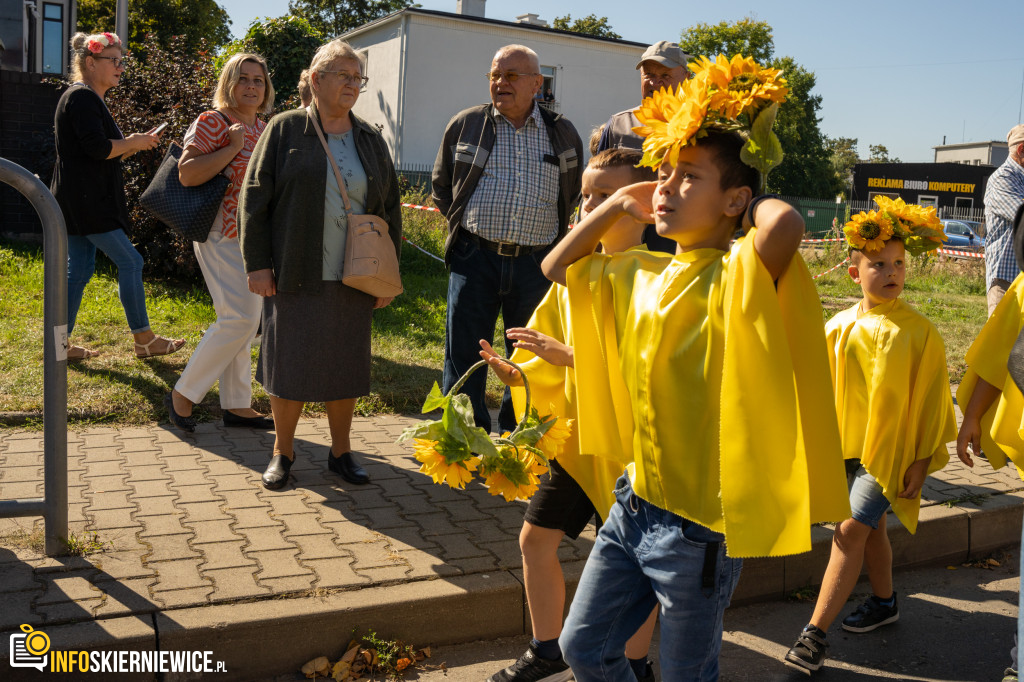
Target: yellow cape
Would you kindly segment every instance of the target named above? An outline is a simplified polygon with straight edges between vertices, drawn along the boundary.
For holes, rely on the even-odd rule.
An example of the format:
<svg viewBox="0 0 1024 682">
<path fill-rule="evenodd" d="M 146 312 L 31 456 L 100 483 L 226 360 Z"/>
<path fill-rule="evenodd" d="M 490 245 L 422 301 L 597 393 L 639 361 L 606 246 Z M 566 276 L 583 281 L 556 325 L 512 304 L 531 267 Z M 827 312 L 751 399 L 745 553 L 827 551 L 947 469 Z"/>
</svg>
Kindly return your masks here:
<svg viewBox="0 0 1024 682">
<path fill-rule="evenodd" d="M 979 377 L 1000 390 L 1001 394 L 994 408 L 990 408 L 981 418 L 981 441 L 988 460 L 995 470 L 1005 465 L 1008 457 L 1015 465 L 1024 479 L 1024 397 L 1008 373 L 1007 364 L 1012 347 L 1024 324 L 1024 273 L 1016 278 L 971 346 L 966 356 L 968 368 L 957 392 L 957 401 L 963 411 L 967 408 Z"/>
<path fill-rule="evenodd" d="M 897 299 L 860 314 L 860 303 L 835 315 L 825 326 L 838 416 L 845 459 L 860 459 L 866 470 L 878 481 L 895 514 L 912 534 L 916 531 L 921 498 L 907 499 L 897 497 L 904 488 L 903 480 L 907 470 L 916 460 L 931 457 L 928 474 L 943 468 L 950 458 L 945 444 L 956 439 L 956 420 L 950 392 L 944 344 L 934 324 L 903 301 Z"/>
<path fill-rule="evenodd" d="M 754 250 L 750 234 L 727 252 L 707 248 L 676 255 L 641 253 L 590 256 L 571 266 L 566 276 L 576 370 L 579 451 L 600 455 L 619 468 L 633 462 L 635 492 L 651 503 L 725 534 L 731 557 L 778 556 L 809 551 L 811 523 L 846 519 L 850 515 L 837 422 L 827 368 L 820 301 L 802 259 L 796 255 L 776 286 Z M 559 459 L 568 470 L 572 454 Z"/>
</svg>

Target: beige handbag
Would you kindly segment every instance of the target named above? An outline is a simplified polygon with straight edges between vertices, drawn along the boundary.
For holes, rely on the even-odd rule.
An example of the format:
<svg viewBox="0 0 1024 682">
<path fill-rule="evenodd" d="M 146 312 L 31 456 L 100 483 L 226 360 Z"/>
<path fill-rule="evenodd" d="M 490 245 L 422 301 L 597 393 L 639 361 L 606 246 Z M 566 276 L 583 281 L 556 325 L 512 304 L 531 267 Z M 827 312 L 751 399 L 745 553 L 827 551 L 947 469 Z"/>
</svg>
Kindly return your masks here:
<svg viewBox="0 0 1024 682">
<path fill-rule="evenodd" d="M 345 184 L 318 122 L 308 106 L 307 112 L 333 169 L 340 190 L 348 220 L 344 267 L 342 283 L 376 297 L 385 298 L 395 297 L 403 292 L 399 269 L 399 265 L 393 241 L 389 236 L 389 226 L 382 218 L 371 214 L 353 214 Z"/>
</svg>

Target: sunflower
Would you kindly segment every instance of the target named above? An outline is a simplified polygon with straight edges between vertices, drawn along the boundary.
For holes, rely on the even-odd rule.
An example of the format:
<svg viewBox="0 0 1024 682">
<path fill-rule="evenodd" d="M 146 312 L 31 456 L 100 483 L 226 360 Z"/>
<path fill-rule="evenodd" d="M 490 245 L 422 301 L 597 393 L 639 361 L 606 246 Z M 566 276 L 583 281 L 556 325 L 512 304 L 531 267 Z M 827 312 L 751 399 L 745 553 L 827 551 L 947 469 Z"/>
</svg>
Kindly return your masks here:
<svg viewBox="0 0 1024 682">
<path fill-rule="evenodd" d="M 479 466 L 479 458 L 472 455 L 456 461 L 450 461 L 443 453 L 444 448 L 438 441 L 416 438 L 414 442 L 414 452 L 416 459 L 422 463 L 420 471 L 430 476 L 435 483 L 439 484 L 443 482 L 454 488 L 464 489 L 466 483 L 472 479 L 474 470 Z"/>
<path fill-rule="evenodd" d="M 674 166 L 678 160 L 679 150 L 693 141 L 701 130 L 706 118 L 708 101 L 704 82 L 691 79 L 680 84 L 675 94 L 666 88 L 656 91 L 652 97 L 646 98 L 634 114 L 642 125 L 632 130 L 644 138 L 643 147 L 644 154 L 640 165 L 657 169 L 665 161 Z"/>
<path fill-rule="evenodd" d="M 892 198 L 878 195 L 873 198 L 880 211 L 888 217 L 892 224 L 894 231 L 904 242 L 908 252 L 917 255 L 938 248 L 946 239 L 943 227 L 934 207 L 926 207 L 916 204 L 908 204 L 901 198 Z"/>
<path fill-rule="evenodd" d="M 543 452 L 548 459 L 556 458 L 562 454 L 566 442 L 572 433 L 573 419 L 555 418 L 554 422 L 545 433 L 537 442 L 535 447 Z"/>
<path fill-rule="evenodd" d="M 485 476 L 484 484 L 492 495 L 496 496 L 500 495 L 509 502 L 519 499 L 528 500 L 538 489 L 535 477 L 529 477 L 522 483 L 516 483 L 500 470 L 495 470 Z"/>
<path fill-rule="evenodd" d="M 701 56 L 697 62 L 690 65 L 696 79 L 706 79 L 710 96 L 708 108 L 712 113 L 726 120 L 735 120 L 745 113 L 752 119 L 755 113 L 764 106 L 773 102 L 783 102 L 788 92 L 788 86 L 779 69 L 761 67 L 750 57 L 735 54 L 731 60 L 720 54 L 713 61 Z"/>
<path fill-rule="evenodd" d="M 868 212 L 861 212 L 850 220 L 843 228 L 849 245 L 853 248 L 864 251 L 874 251 L 881 250 L 889 239 L 893 236 L 894 230 L 891 220 L 883 213 L 872 210 Z"/>
</svg>

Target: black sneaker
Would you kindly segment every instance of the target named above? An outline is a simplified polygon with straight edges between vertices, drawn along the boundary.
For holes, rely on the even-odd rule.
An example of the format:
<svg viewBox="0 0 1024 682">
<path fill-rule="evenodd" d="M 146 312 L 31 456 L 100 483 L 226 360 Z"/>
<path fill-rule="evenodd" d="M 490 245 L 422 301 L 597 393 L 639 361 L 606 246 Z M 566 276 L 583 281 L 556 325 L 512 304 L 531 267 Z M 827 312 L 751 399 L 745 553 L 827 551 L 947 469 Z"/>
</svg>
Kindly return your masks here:
<svg viewBox="0 0 1024 682">
<path fill-rule="evenodd" d="M 821 668 L 827 655 L 828 644 L 825 638 L 825 633 L 813 626 L 807 626 L 800 634 L 796 642 L 783 659 L 787 666 L 809 675 Z"/>
<path fill-rule="evenodd" d="M 645 672 L 643 677 L 638 679 L 638 682 L 656 682 L 656 679 L 652 664 L 652 663 L 649 659 L 646 663 Z"/>
<path fill-rule="evenodd" d="M 844 630 L 857 633 L 864 633 L 872 631 L 882 626 L 896 622 L 899 618 L 898 607 L 895 591 L 892 598 L 893 602 L 891 606 L 884 605 L 876 596 L 872 595 L 866 600 L 851 614 L 843 620 L 842 626 Z"/>
<path fill-rule="evenodd" d="M 542 659 L 531 646 L 513 665 L 491 676 L 487 682 L 566 682 L 572 679 L 572 673 L 567 663 L 561 657 L 556 660 Z"/>
</svg>

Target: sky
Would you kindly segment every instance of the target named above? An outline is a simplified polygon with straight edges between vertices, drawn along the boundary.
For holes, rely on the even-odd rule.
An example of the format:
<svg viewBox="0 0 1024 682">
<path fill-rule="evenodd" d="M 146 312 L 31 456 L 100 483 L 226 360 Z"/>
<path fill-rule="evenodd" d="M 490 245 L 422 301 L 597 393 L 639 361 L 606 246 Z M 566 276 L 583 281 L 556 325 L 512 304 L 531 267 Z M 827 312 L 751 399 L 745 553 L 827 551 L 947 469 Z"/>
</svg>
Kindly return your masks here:
<svg viewBox="0 0 1024 682">
<path fill-rule="evenodd" d="M 646 3 L 602 0 L 487 0 L 486 17 L 510 21 L 529 11 L 548 21 L 570 13 L 574 18 L 592 14 L 608 17 L 611 28 L 627 40 L 651 44 L 659 40 L 678 40 L 683 30 L 698 23 L 732 22 L 748 16 L 768 22 L 774 29 L 775 56 L 790 56 L 817 76 L 814 93 L 822 97 L 820 128 L 827 136 L 857 138 L 861 158 L 869 155 L 869 145 L 881 144 L 903 162 L 932 162 L 935 145 L 994 140 L 1005 142 L 1008 130 L 1021 121 L 1021 106 L 1024 83 L 1024 3 L 1020 0 L 895 0 L 846 3 L 800 0 L 756 4 L 749 0 L 720 0 L 710 3 L 651 0 Z M 255 18 L 287 15 L 287 0 L 219 0 L 228 12 L 236 36 L 242 35 Z M 456 0 L 419 0 L 424 9 L 455 12 Z"/>
</svg>

